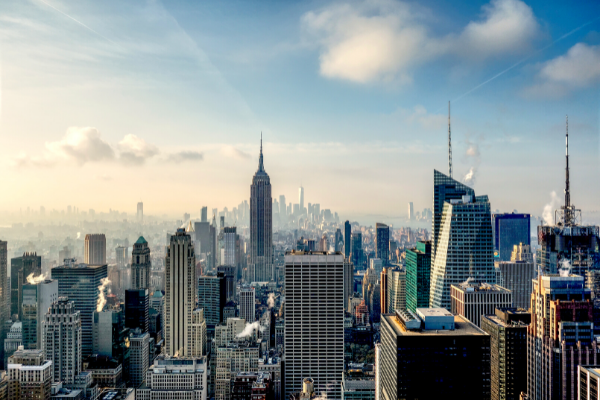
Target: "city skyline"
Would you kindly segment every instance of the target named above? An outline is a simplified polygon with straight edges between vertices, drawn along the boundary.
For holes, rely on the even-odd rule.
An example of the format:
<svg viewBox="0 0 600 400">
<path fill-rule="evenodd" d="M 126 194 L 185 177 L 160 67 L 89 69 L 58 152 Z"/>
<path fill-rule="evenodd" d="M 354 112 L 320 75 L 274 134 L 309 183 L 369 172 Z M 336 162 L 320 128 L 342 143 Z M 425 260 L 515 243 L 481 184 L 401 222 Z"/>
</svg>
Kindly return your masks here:
<svg viewBox="0 0 600 400">
<path fill-rule="evenodd" d="M 429 207 L 431 170 L 447 171 L 447 101 L 452 99 L 453 176 L 462 182 L 472 167 L 477 170 L 472 188 L 489 195 L 492 209 L 508 213 L 514 209 L 537 216 L 564 189 L 562 156 L 565 113 L 571 117 L 572 201 L 592 218 L 600 218 L 594 202 L 600 188 L 586 185 L 598 175 L 598 98 L 599 20 L 590 20 L 600 5 L 588 4 L 571 7 L 559 2 L 551 3 L 496 0 L 452 7 L 432 0 L 423 4 L 387 1 L 268 4 L 219 3 L 153 2 L 132 7 L 117 2 L 68 4 L 60 1 L 8 4 L 1 11 L 3 40 L 0 129 L 1 185 L 13 195 L 0 198 L 0 212 L 39 207 L 40 191 L 47 209 L 66 207 L 63 188 L 73 187 L 68 201 L 83 208 L 133 210 L 136 202 L 144 199 L 146 215 L 193 213 L 200 203 L 231 207 L 247 197 L 247 183 L 256 164 L 259 133 L 265 132 L 264 151 L 268 154 L 274 197 L 284 194 L 292 200 L 301 184 L 306 190 L 305 201 L 317 202 L 351 220 L 372 220 L 405 215 L 408 201 L 418 210 Z M 219 188 L 178 202 L 176 209 L 162 189 L 187 190 L 189 181 L 172 177 L 180 169 L 192 170 L 202 186 Z M 339 195 L 330 182 L 364 188 L 349 199 Z M 484 48 L 476 33 L 492 41 Z M 377 46 L 365 48 L 364 44 L 376 39 Z M 374 199 L 372 192 L 387 193 Z M 133 15 L 125 22 L 120 15 Z M 548 179 L 535 179 L 544 172 Z M 133 175 L 139 185 L 131 186 Z"/>
</svg>

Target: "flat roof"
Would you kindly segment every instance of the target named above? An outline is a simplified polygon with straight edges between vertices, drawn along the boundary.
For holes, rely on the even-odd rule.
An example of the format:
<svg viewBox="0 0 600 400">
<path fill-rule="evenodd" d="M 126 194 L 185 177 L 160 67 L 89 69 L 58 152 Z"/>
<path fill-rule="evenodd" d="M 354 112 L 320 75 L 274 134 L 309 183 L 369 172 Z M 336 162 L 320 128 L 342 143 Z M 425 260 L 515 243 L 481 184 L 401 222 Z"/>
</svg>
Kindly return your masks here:
<svg viewBox="0 0 600 400">
<path fill-rule="evenodd" d="M 502 319 L 496 315 L 483 315 L 482 318 L 485 318 L 496 324 L 505 328 L 525 328 L 529 326 L 529 324 L 523 322 L 517 321 L 513 321 L 509 323 L 507 323 Z"/>
<path fill-rule="evenodd" d="M 454 315 L 444 308 L 417 308 L 417 312 L 421 313 L 424 317 L 431 317 L 450 316 Z"/>
<path fill-rule="evenodd" d="M 405 330 L 398 321 L 395 314 L 386 314 L 381 316 L 394 330 L 397 336 L 488 336 L 488 334 L 466 319 L 461 316 L 454 315 L 455 330 L 427 330 L 413 331 Z M 434 314 L 438 316 L 441 314 Z"/>
</svg>

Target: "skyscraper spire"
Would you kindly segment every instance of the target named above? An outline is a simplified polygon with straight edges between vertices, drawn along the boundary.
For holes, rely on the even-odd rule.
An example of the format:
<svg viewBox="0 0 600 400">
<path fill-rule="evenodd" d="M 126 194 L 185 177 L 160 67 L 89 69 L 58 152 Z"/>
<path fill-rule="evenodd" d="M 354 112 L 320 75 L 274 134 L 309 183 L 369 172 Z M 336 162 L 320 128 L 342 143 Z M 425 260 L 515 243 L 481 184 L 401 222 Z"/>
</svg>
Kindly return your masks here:
<svg viewBox="0 0 600 400">
<path fill-rule="evenodd" d="M 449 177 L 452 178 L 452 158 L 451 137 L 451 133 L 450 112 L 450 100 L 448 103 L 448 161 L 449 173 Z"/>
<path fill-rule="evenodd" d="M 566 171 L 565 194 L 564 217 L 563 216 L 564 221 L 563 221 L 566 226 L 572 225 L 574 222 L 574 212 L 571 206 L 570 201 L 570 188 L 569 165 L 569 152 L 568 143 L 569 139 L 568 130 L 568 114 L 566 117 Z"/>
<path fill-rule="evenodd" d="M 263 158 L 262 145 L 262 131 L 261 134 L 260 149 L 259 164 L 258 171 L 263 172 L 264 172 Z"/>
</svg>

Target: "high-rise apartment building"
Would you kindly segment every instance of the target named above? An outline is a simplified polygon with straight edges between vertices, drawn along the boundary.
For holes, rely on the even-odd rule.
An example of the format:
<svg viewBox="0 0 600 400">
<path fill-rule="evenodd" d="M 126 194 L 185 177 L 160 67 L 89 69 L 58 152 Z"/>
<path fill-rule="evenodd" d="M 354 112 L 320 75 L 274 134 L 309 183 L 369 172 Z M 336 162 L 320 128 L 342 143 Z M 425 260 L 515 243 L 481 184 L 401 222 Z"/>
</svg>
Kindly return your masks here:
<svg viewBox="0 0 600 400">
<path fill-rule="evenodd" d="M 256 319 L 255 288 L 248 286 L 244 286 L 240 289 L 239 298 L 239 307 L 240 311 L 239 316 L 245 320 L 249 323 L 253 323 Z"/>
<path fill-rule="evenodd" d="M 125 291 L 125 326 L 131 330 L 140 329 L 143 334 L 149 331 L 149 318 L 150 298 L 148 289 L 134 289 Z"/>
<path fill-rule="evenodd" d="M 204 316 L 206 320 L 207 328 L 210 331 L 214 331 L 214 327 L 219 324 L 222 320 L 223 309 L 226 303 L 226 279 L 223 273 L 218 273 L 217 276 L 213 275 L 204 275 L 198 278 L 198 297 L 199 307 L 204 309 Z"/>
<path fill-rule="evenodd" d="M 350 258 L 351 252 L 351 235 L 352 235 L 350 222 L 347 219 L 344 224 L 344 255 L 346 258 Z"/>
<path fill-rule="evenodd" d="M 167 250 L 165 265 L 166 290 L 165 299 L 165 330 L 166 354 L 172 356 L 178 352 L 183 356 L 191 355 L 193 347 L 190 335 L 192 320 L 192 315 L 196 302 L 196 272 L 195 268 L 196 260 L 191 238 L 183 229 L 178 229 L 175 235 L 171 236 L 170 244 Z"/>
<path fill-rule="evenodd" d="M 351 236 L 351 255 L 353 264 L 360 269 L 364 268 L 363 267 L 363 260 L 362 237 L 362 232 L 353 232 Z"/>
<path fill-rule="evenodd" d="M 22 316 L 22 291 L 23 285 L 27 283 L 27 279 L 32 273 L 34 277 L 39 277 L 41 274 L 41 256 L 39 256 L 35 253 L 24 253 L 22 257 L 11 258 L 11 275 L 10 279 L 11 283 L 11 287 L 10 312 L 11 316 L 17 314 L 21 320 Z"/>
<path fill-rule="evenodd" d="M 487 196 L 476 196 L 466 195 L 459 199 L 455 199 L 445 202 L 440 223 L 439 237 L 431 271 L 430 306 L 451 309 L 450 285 L 463 283 L 470 277 L 480 282 L 495 284 L 496 277 L 493 261 L 493 246 L 490 207 L 490 203 Z"/>
<path fill-rule="evenodd" d="M 531 283 L 534 278 L 536 273 L 533 259 L 533 255 L 530 251 L 529 245 L 520 244 L 515 245 L 509 261 L 496 261 L 495 266 L 497 274 L 497 284 L 510 290 L 513 296 L 513 306 L 519 308 L 528 309 L 530 305 L 531 287 Z"/>
<path fill-rule="evenodd" d="M 512 308 L 512 292 L 498 285 L 492 285 L 485 283 L 467 281 L 460 284 L 453 284 L 451 287 L 451 312 L 456 315 L 461 315 L 480 328 L 482 315 L 492 315 L 496 308 Z"/>
<path fill-rule="evenodd" d="M 51 305 L 45 314 L 43 322 L 42 348 L 45 355 L 46 359 L 52 361 L 53 377 L 54 382 L 63 382 L 68 385 L 74 385 L 76 376 L 82 371 L 82 328 L 80 316 L 80 312 L 75 309 L 74 302 L 64 298 L 60 298 Z"/>
<path fill-rule="evenodd" d="M 322 252 L 305 253 L 292 251 L 285 254 L 285 334 L 284 338 L 285 364 L 285 397 L 300 390 L 302 378 L 313 377 L 316 391 L 326 393 L 328 398 L 340 398 L 340 383 L 344 366 L 344 257 L 340 254 L 329 254 Z"/>
<path fill-rule="evenodd" d="M 388 225 L 381 223 L 376 223 L 376 257 L 382 260 L 383 265 L 387 265 L 389 262 L 389 241 L 390 229 Z"/>
<path fill-rule="evenodd" d="M 106 264 L 106 238 L 104 234 L 86 234 L 85 238 L 84 247 L 84 263 L 90 265 L 102 265 Z"/>
<path fill-rule="evenodd" d="M 491 400 L 510 399 L 519 399 L 521 392 L 527 393 L 527 328 L 531 320 L 531 313 L 513 308 L 504 309 L 496 309 L 494 314 L 482 316 L 481 329 L 490 335 L 491 384 Z"/>
<path fill-rule="evenodd" d="M 461 316 L 454 316 L 444 309 L 438 308 L 418 308 L 416 314 L 409 311 L 400 311 L 382 316 L 381 323 L 381 353 L 379 357 L 381 365 L 376 367 L 380 374 L 380 385 L 379 398 L 383 400 L 408 399 L 490 399 L 490 336 Z"/>
<path fill-rule="evenodd" d="M 506 214 L 493 214 L 492 218 L 494 242 L 495 259 L 499 261 L 509 261 L 513 250 L 513 246 L 523 243 L 525 245 L 530 245 L 530 214 L 504 213 Z"/>
<path fill-rule="evenodd" d="M 598 365 L 600 359 L 594 334 L 594 310 L 591 301 L 591 291 L 585 287 L 584 277 L 576 275 L 553 275 L 540 275 L 532 281 L 533 285 L 530 305 L 531 321 L 527 333 L 527 395 L 530 400 L 555 399 L 576 399 L 579 379 L 577 372 L 578 365 Z"/>
<path fill-rule="evenodd" d="M 9 358 L 7 371 L 8 381 L 8 399 L 12 400 L 15 399 L 23 400 L 46 399 L 51 399 L 52 373 L 52 361 L 45 359 L 43 350 L 39 349 L 35 350 L 29 350 L 19 349 Z"/>
<path fill-rule="evenodd" d="M 131 289 L 149 289 L 151 285 L 150 279 L 151 271 L 151 264 L 150 249 L 147 242 L 143 236 L 140 236 L 133 246 L 131 265 Z"/>
<path fill-rule="evenodd" d="M 253 178 L 251 187 L 250 206 L 250 268 L 253 272 L 251 274 L 253 281 L 264 282 L 274 280 L 273 259 L 272 218 L 272 208 L 271 185 L 269 176 L 264 169 L 262 149 L 262 136 L 258 169 Z"/>
<path fill-rule="evenodd" d="M 22 342 L 25 349 L 38 349 L 42 348 L 42 341 L 43 335 L 42 326 L 45 316 L 53 302 L 58 301 L 58 281 L 48 279 L 40 282 L 31 281 L 31 283 L 25 284 L 23 288 L 22 319 Z"/>
<path fill-rule="evenodd" d="M 406 269 L 406 308 L 414 313 L 417 308 L 425 308 L 429 307 L 430 284 L 431 264 L 431 241 L 420 242 L 416 242 L 416 248 L 406 250 L 406 259 L 405 263 Z"/>
<path fill-rule="evenodd" d="M 143 202 L 138 202 L 137 205 L 137 209 L 136 218 L 138 223 L 143 223 Z"/>
<path fill-rule="evenodd" d="M 141 387 L 136 390 L 135 397 L 138 400 L 175 399 L 186 399 L 203 400 L 207 398 L 207 384 L 208 366 L 205 357 L 170 357 L 160 356 L 154 360 L 154 364 L 149 368 L 146 374 L 145 382 Z"/>
<path fill-rule="evenodd" d="M 7 241 L 0 241 L 0 362 L 4 362 L 4 348 L 3 350 L 4 339 L 6 338 L 7 330 L 4 323 L 10 318 L 10 285 L 8 277 L 8 269 L 7 258 L 8 260 Z"/>
<path fill-rule="evenodd" d="M 102 299 L 105 299 L 107 294 L 107 284 L 103 284 L 102 280 L 107 278 L 107 265 L 66 264 L 62 266 L 56 267 L 51 270 L 51 278 L 58 281 L 58 297 L 65 297 L 74 302 L 75 310 L 80 312 L 80 316 L 82 329 L 82 353 L 83 357 L 91 355 L 93 348 L 93 314 L 99 307 L 101 310 L 104 304 Z"/>
</svg>

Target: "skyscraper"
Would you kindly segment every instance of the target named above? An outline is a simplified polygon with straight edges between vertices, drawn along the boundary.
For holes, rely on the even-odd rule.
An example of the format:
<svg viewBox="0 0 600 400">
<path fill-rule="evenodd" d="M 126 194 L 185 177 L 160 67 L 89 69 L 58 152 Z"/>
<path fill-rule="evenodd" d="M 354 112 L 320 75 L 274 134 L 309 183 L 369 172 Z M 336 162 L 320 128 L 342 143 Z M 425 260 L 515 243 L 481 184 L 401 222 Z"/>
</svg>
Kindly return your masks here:
<svg viewBox="0 0 600 400">
<path fill-rule="evenodd" d="M 301 185 L 299 188 L 299 203 L 300 213 L 303 213 L 304 211 L 304 189 Z"/>
<path fill-rule="evenodd" d="M 414 221 L 414 213 L 413 202 L 409 202 L 408 205 L 408 219 L 412 221 L 413 219 Z"/>
<path fill-rule="evenodd" d="M 217 276 L 213 275 L 203 275 L 198 278 L 198 294 L 199 308 L 204 308 L 204 316 L 208 330 L 214 333 L 214 327 L 222 321 L 223 308 L 226 303 L 226 278 L 224 273 L 220 272 Z"/>
<path fill-rule="evenodd" d="M 23 339 L 23 345 L 25 349 L 38 349 L 42 348 L 42 324 L 49 309 L 53 302 L 58 301 L 58 281 L 48 279 L 43 281 L 37 282 L 33 281 L 23 286 L 22 319 Z"/>
<path fill-rule="evenodd" d="M 90 265 L 102 265 L 106 264 L 106 238 L 104 234 L 86 234 L 85 238 L 84 257 L 84 263 Z"/>
<path fill-rule="evenodd" d="M 207 207 L 205 206 L 204 205 L 201 209 L 201 221 L 202 223 L 206 223 L 208 222 L 207 217 Z"/>
<path fill-rule="evenodd" d="M 440 222 L 439 237 L 437 243 L 437 250 L 434 257 L 431 273 L 430 306 L 450 309 L 450 285 L 465 282 L 470 276 L 477 281 L 494 284 L 496 280 L 493 258 L 493 247 L 490 205 L 487 196 L 478 196 L 466 195 L 459 199 L 454 199 L 445 202 Z"/>
<path fill-rule="evenodd" d="M 390 231 L 388 225 L 381 223 L 376 223 L 376 257 L 382 260 L 383 265 L 389 265 L 389 235 Z"/>
<path fill-rule="evenodd" d="M 143 334 L 149 331 L 149 302 L 150 304 L 149 290 L 147 289 L 133 289 L 125 291 L 125 326 L 132 331 L 135 329 L 140 329 Z"/>
<path fill-rule="evenodd" d="M 93 350 L 93 313 L 98 309 L 102 310 L 106 302 L 107 288 L 108 284 L 107 275 L 107 265 L 67 264 L 62 266 L 56 267 L 51 270 L 52 279 L 58 281 L 58 293 L 59 297 L 65 297 L 74 302 L 75 310 L 80 312 L 80 316 L 82 329 L 82 355 L 85 357 L 91 355 Z"/>
<path fill-rule="evenodd" d="M 4 362 L 4 351 L 3 346 L 7 331 L 4 323 L 10 318 L 10 293 L 9 295 L 10 285 L 8 279 L 7 250 L 7 241 L 0 241 L 0 362 Z"/>
<path fill-rule="evenodd" d="M 68 385 L 73 385 L 75 382 L 75 378 L 82 370 L 82 328 L 80 316 L 80 312 L 75 309 L 74 302 L 63 297 L 53 303 L 44 315 L 43 326 L 43 335 L 42 348 L 47 359 L 52 361 L 54 382 L 63 382 Z"/>
<path fill-rule="evenodd" d="M 387 283 L 388 287 L 387 300 L 387 312 L 392 313 L 398 310 L 406 310 L 406 271 L 404 268 L 394 267 L 387 267 Z"/>
<path fill-rule="evenodd" d="M 143 223 L 143 202 L 138 202 L 137 205 L 137 211 L 136 218 L 138 223 Z"/>
<path fill-rule="evenodd" d="M 133 246 L 131 266 L 131 289 L 145 289 L 150 288 L 150 278 L 151 266 L 150 249 L 147 242 L 143 236 L 140 236 Z"/>
<path fill-rule="evenodd" d="M 351 251 L 352 261 L 354 265 L 360 269 L 362 269 L 363 265 L 362 259 L 363 261 L 362 238 L 362 232 L 353 232 L 351 238 Z"/>
<path fill-rule="evenodd" d="M 195 236 L 194 240 L 196 253 L 210 253 L 210 226 L 209 222 L 205 221 L 203 222 L 195 222 L 194 225 Z"/>
<path fill-rule="evenodd" d="M 253 323 L 256 319 L 255 288 L 249 286 L 245 286 L 240 289 L 239 297 L 240 303 L 240 310 L 239 317 L 245 319 L 249 323 Z"/>
<path fill-rule="evenodd" d="M 280 218 L 282 218 L 283 216 L 287 216 L 286 207 L 286 200 L 285 195 L 280 195 L 279 199 L 280 211 L 279 210 Z"/>
<path fill-rule="evenodd" d="M 455 284 L 451 285 L 451 307 L 450 311 L 454 314 L 463 316 L 477 326 L 481 328 L 481 319 L 483 315 L 490 315 L 494 314 L 496 308 L 512 308 L 512 292 L 500 286 L 467 281 L 460 284 Z"/>
<path fill-rule="evenodd" d="M 540 275 L 534 280 L 531 298 L 531 323 L 528 328 L 527 339 L 527 395 L 530 400 L 559 399 L 577 399 L 577 388 L 579 380 L 577 369 L 579 365 L 596 365 L 600 362 L 594 330 L 594 312 L 592 303 L 590 302 L 591 292 L 585 285 L 584 278 L 577 275 Z"/>
<path fill-rule="evenodd" d="M 500 280 L 497 284 L 510 290 L 513 295 L 513 307 L 528 309 L 530 305 L 531 289 L 531 283 L 536 273 L 533 258 L 533 254 L 531 253 L 528 245 L 519 244 L 515 245 L 509 261 L 495 261 L 495 267 Z"/>
<path fill-rule="evenodd" d="M 223 231 L 223 243 L 222 254 L 220 255 L 221 265 L 233 266 L 237 266 L 238 262 L 237 257 L 236 245 L 238 237 L 235 225 L 232 227 L 225 227 Z"/>
<path fill-rule="evenodd" d="M 48 399 L 51 397 L 52 375 L 52 362 L 44 358 L 44 352 L 40 349 L 34 350 L 17 350 L 8 360 L 7 374 L 9 379 L 8 386 L 8 399 L 12 400 L 15 399 Z"/>
<path fill-rule="evenodd" d="M 343 246 L 344 240 L 343 242 L 343 237 L 340 229 L 338 228 L 335 233 L 334 240 L 334 252 L 341 252 L 341 247 Z"/>
<path fill-rule="evenodd" d="M 23 285 L 27 282 L 27 278 L 31 273 L 35 277 L 41 276 L 41 256 L 39 256 L 35 253 L 24 253 L 22 257 L 11 258 L 11 304 L 11 316 L 17 314 L 21 320 L 22 314 L 22 291 Z"/>
<path fill-rule="evenodd" d="M 496 260 L 503 261 L 509 261 L 513 250 L 513 246 L 522 243 L 526 245 L 530 245 L 530 214 L 523 214 L 508 213 L 504 214 L 492 214 L 493 223 L 494 248 L 496 256 Z"/>
<path fill-rule="evenodd" d="M 417 308 L 425 308 L 429 307 L 430 284 L 431 262 L 431 242 L 427 241 L 426 242 L 418 241 L 415 248 L 406 250 L 406 305 L 407 309 L 414 313 Z"/>
<path fill-rule="evenodd" d="M 351 225 L 349 221 L 347 219 L 344 224 L 344 255 L 346 258 L 350 258 L 351 252 Z"/>
<path fill-rule="evenodd" d="M 306 376 L 314 379 L 316 393 L 325 392 L 328 398 L 340 398 L 340 385 L 344 364 L 344 257 L 340 254 L 328 254 L 324 252 L 314 252 L 310 254 L 292 251 L 285 254 L 285 334 L 284 338 L 285 364 L 285 399 L 291 394 L 300 391 L 302 381 Z"/>
<path fill-rule="evenodd" d="M 192 320 L 192 313 L 196 303 L 196 272 L 195 268 L 196 260 L 191 238 L 183 229 L 178 229 L 175 235 L 171 236 L 170 244 L 167 250 L 165 265 L 166 294 L 165 299 L 165 330 L 166 354 L 173 356 L 177 352 L 183 356 L 192 354 L 193 345 L 190 335 Z"/>
<path fill-rule="evenodd" d="M 253 178 L 251 187 L 250 206 L 250 269 L 254 272 L 251 273 L 253 280 L 262 282 L 274 280 L 273 259 L 272 220 L 272 208 L 271 187 L 269 175 L 265 171 L 263 163 L 262 142 L 262 135 L 258 169 Z"/>
</svg>

